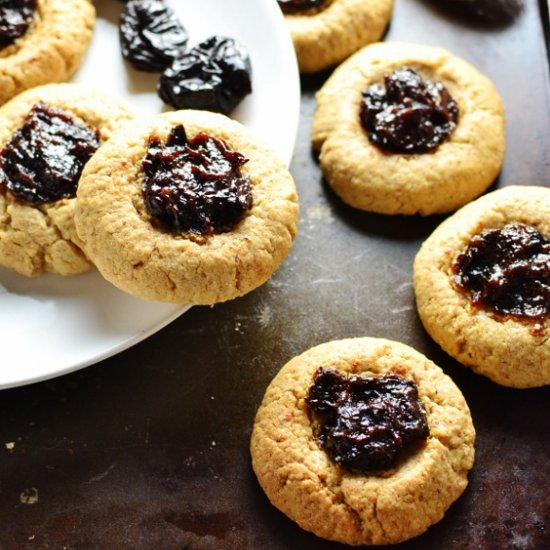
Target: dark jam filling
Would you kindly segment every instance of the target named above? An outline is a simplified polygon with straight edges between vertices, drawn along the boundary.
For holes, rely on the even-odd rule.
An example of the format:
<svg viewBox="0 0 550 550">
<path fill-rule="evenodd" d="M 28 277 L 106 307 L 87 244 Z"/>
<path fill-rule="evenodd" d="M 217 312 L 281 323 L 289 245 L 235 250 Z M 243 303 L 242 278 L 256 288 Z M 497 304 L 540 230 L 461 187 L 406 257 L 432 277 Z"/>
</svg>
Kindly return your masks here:
<svg viewBox="0 0 550 550">
<path fill-rule="evenodd" d="M 75 196 L 81 172 L 85 164 L 98 148 L 100 143 L 98 130 L 87 125 L 76 119 L 69 113 L 44 103 L 39 103 L 34 106 L 25 119 L 21 127 L 17 129 L 10 140 L 0 152 L 0 184 L 7 189 L 21 202 L 37 205 Z"/>
<path fill-rule="evenodd" d="M 319 8 L 326 4 L 328 0 L 276 0 L 284 14 L 294 14 L 308 11 L 312 9 Z"/>
<path fill-rule="evenodd" d="M 119 33 L 122 55 L 132 66 L 138 70 L 153 72 L 161 72 L 172 64 L 175 58 L 184 53 L 188 39 L 188 34 L 176 15 L 162 0 L 129 0 L 121 14 L 119 24 Z"/>
<path fill-rule="evenodd" d="M 422 405 L 419 400 L 416 384 L 397 375 L 391 375 L 379 377 L 343 376 L 333 369 L 318 368 L 314 376 L 314 382 L 309 391 L 306 401 L 318 426 L 317 439 L 320 445 L 331 457 L 334 461 L 349 471 L 364 472 L 389 469 L 394 466 L 403 452 L 413 444 L 426 439 L 430 435 Z"/>
<path fill-rule="evenodd" d="M 0 48 L 3 48 L 14 43 L 16 39 L 24 35 L 31 24 L 36 6 L 36 0 L 0 0 Z"/>
<path fill-rule="evenodd" d="M 361 124 L 367 132 L 369 140 L 375 145 L 387 151 L 401 153 L 422 153 L 434 151 L 438 146 L 448 139 L 455 128 L 458 120 L 459 112 L 457 104 L 448 91 L 441 83 L 422 79 L 415 69 L 408 67 L 400 67 L 384 78 L 384 85 L 373 85 L 362 92 L 363 97 L 361 102 L 360 115 Z"/>
<path fill-rule="evenodd" d="M 486 230 L 470 239 L 468 247 L 463 253 L 459 254 L 452 268 L 454 284 L 468 295 L 473 306 L 490 311 L 498 315 L 519 320 L 543 322 L 550 316 L 550 240 L 534 228 L 521 224 L 510 224 L 501 229 Z"/>
<path fill-rule="evenodd" d="M 154 222 L 167 230 L 177 232 L 189 232 L 201 235 L 208 235 L 230 230 L 252 206 L 252 192 L 250 178 L 242 175 L 240 168 L 248 161 L 243 155 L 230 149 L 222 140 L 200 133 L 189 141 L 183 126 L 179 125 L 173 128 L 165 145 L 156 135 L 150 138 L 146 157 L 143 162 L 145 176 L 142 187 L 146 207 Z"/>
</svg>

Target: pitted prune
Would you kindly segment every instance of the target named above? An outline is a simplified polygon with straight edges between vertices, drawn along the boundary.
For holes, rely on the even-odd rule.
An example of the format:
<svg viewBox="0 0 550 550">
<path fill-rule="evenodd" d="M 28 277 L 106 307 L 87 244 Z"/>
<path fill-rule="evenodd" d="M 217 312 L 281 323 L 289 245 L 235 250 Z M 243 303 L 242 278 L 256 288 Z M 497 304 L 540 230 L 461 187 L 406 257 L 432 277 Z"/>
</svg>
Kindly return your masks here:
<svg viewBox="0 0 550 550">
<path fill-rule="evenodd" d="M 491 311 L 500 316 L 535 322 L 544 322 L 550 314 L 550 241 L 535 228 L 521 224 L 510 224 L 500 229 L 486 230 L 470 239 L 467 249 L 457 256 L 452 268 L 454 285 L 468 294 L 473 306 Z"/>
<path fill-rule="evenodd" d="M 423 79 L 414 68 L 400 67 L 384 78 L 384 86 L 374 85 L 364 90 L 360 111 L 360 120 L 367 133 L 370 141 L 381 148 L 392 152 L 407 153 L 421 153 L 433 151 L 450 136 L 456 126 L 459 113 L 458 106 L 443 84 Z"/>
<path fill-rule="evenodd" d="M 172 64 L 175 58 L 185 51 L 188 39 L 188 34 L 176 15 L 162 0 L 129 0 L 121 13 L 119 25 L 119 33 L 122 55 L 137 70 L 152 72 L 161 72 Z"/>
<path fill-rule="evenodd" d="M 328 0 L 277 0 L 278 4 L 282 11 L 286 14 L 294 14 L 302 12 L 307 11 L 313 8 L 319 8 L 326 4 Z"/>
<path fill-rule="evenodd" d="M 314 430 L 319 444 L 335 462 L 350 471 L 364 472 L 389 469 L 394 466 L 404 450 L 408 447 L 427 438 L 430 434 L 424 411 L 415 383 L 397 375 L 390 375 L 375 377 L 355 375 L 348 377 L 343 375 L 334 369 L 319 368 L 316 372 L 306 400 L 314 420 Z"/>
<path fill-rule="evenodd" d="M 179 109 L 201 109 L 229 114 L 245 96 L 252 92 L 251 79 L 251 65 L 249 56 L 245 48 L 233 39 L 219 36 L 212 36 L 175 60 L 172 66 L 165 70 L 161 77 L 158 87 L 158 94 L 163 101 Z"/>
<path fill-rule="evenodd" d="M 499 26 L 508 25 L 518 18 L 525 8 L 523 0 L 447 0 L 445 3 L 441 2 L 441 8 L 462 19 L 473 20 L 483 23 L 489 26 Z"/>
<path fill-rule="evenodd" d="M 25 34 L 32 21 L 36 5 L 36 0 L 20 0 L 16 1 L 10 0 L 0 0 L 0 48 L 5 47 L 15 42 L 15 40 Z"/>
<path fill-rule="evenodd" d="M 76 119 L 69 113 L 44 103 L 38 103 L 32 109 L 19 129 L 15 132 L 10 140 L 0 152 L 0 184 L 9 190 L 19 201 L 37 205 L 75 196 L 78 183 L 83 167 L 99 146 L 99 131 Z"/>
<path fill-rule="evenodd" d="M 182 125 L 174 126 L 165 144 L 155 135 L 149 139 L 147 155 L 143 162 L 143 169 L 145 173 L 142 189 L 146 206 L 155 223 L 166 230 L 178 232 L 189 232 L 201 235 L 207 235 L 230 230 L 252 206 L 252 191 L 250 179 L 242 174 L 240 168 L 248 161 L 243 155 L 229 149 L 224 141 L 201 132 L 189 141 Z"/>
</svg>

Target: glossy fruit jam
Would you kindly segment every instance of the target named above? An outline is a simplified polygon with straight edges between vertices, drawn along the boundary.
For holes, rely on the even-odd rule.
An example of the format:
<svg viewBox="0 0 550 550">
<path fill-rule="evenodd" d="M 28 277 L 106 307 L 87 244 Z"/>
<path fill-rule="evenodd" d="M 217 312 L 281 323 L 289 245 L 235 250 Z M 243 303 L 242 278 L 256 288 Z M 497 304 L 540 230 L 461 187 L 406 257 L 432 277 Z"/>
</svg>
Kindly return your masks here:
<svg viewBox="0 0 550 550">
<path fill-rule="evenodd" d="M 404 450 L 428 437 L 429 432 L 423 407 L 418 397 L 418 392 L 415 383 L 397 375 L 390 375 L 377 377 L 353 375 L 348 377 L 333 369 L 319 368 L 316 372 L 306 400 L 312 413 L 317 440 L 320 445 L 336 463 L 351 471 L 365 472 L 388 469 L 394 466 Z"/>
<path fill-rule="evenodd" d="M 490 229 L 473 236 L 469 241 L 467 249 L 458 255 L 452 267 L 453 281 L 456 287 L 467 294 L 473 306 L 490 311 L 500 316 L 521 320 L 544 322 L 550 315 L 550 240 L 533 227 L 515 222 L 500 229 Z"/>
<path fill-rule="evenodd" d="M 146 157 L 142 163 L 145 176 L 142 186 L 143 194 L 148 212 L 157 225 L 167 230 L 175 232 L 189 232 L 200 235 L 208 235 L 230 230 L 252 206 L 252 189 L 250 178 L 241 173 L 241 167 L 248 161 L 243 155 L 230 149 L 226 143 L 220 139 L 201 133 L 188 140 L 184 127 L 179 125 L 174 127 L 165 143 L 155 135 L 150 138 Z"/>
<path fill-rule="evenodd" d="M 397 153 L 421 153 L 432 152 L 450 137 L 457 124 L 459 112 L 458 105 L 443 84 L 423 79 L 415 69 L 410 67 L 400 67 L 384 78 L 384 85 L 373 85 L 363 91 L 360 109 L 360 120 L 363 127 L 367 132 L 369 140 L 375 145 L 386 151 Z"/>
<path fill-rule="evenodd" d="M 10 191 L 20 202 L 37 205 L 56 201 L 63 198 L 75 197 L 79 179 L 84 166 L 100 145 L 99 131 L 77 119 L 70 113 L 42 102 L 35 105 L 24 120 L 22 126 L 16 130 L 10 140 L 0 152 L 0 184 Z"/>
</svg>

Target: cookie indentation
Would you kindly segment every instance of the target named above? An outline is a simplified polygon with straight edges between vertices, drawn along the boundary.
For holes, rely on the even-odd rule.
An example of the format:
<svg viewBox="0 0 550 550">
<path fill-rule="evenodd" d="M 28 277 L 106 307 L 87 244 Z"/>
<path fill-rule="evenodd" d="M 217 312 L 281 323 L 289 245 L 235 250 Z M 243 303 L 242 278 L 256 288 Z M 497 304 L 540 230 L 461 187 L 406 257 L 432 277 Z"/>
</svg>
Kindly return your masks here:
<svg viewBox="0 0 550 550">
<path fill-rule="evenodd" d="M 283 12 L 283 13 L 288 14 L 308 13 L 311 10 L 315 10 L 316 13 L 320 9 L 324 8 L 329 2 L 329 0 L 277 0 L 279 6 Z"/>
<path fill-rule="evenodd" d="M 224 141 L 200 132 L 192 140 L 188 139 L 183 125 L 173 127 L 165 144 L 158 136 L 150 136 L 147 154 L 143 162 L 143 169 L 145 173 L 142 189 L 147 209 L 153 220 L 166 230 L 177 232 L 189 232 L 201 235 L 208 235 L 230 230 L 252 206 L 252 190 L 250 178 L 241 173 L 241 167 L 248 161 L 243 155 L 230 149 Z"/>
<path fill-rule="evenodd" d="M 319 368 L 316 372 L 306 400 L 313 414 L 319 444 L 331 456 L 334 461 L 350 471 L 366 472 L 374 470 L 384 470 L 394 466 L 404 450 L 413 444 L 427 438 L 429 431 L 423 407 L 418 397 L 418 392 L 415 383 L 397 375 L 389 375 L 378 377 L 355 376 L 346 377 L 332 369 Z"/>
<path fill-rule="evenodd" d="M 457 288 L 467 293 L 473 306 L 490 311 L 498 315 L 526 321 L 544 322 L 550 314 L 550 240 L 533 227 L 513 222 L 500 229 L 486 230 L 470 239 L 467 249 L 458 255 L 452 268 L 453 282 Z"/>
<path fill-rule="evenodd" d="M 15 42 L 15 40 L 24 35 L 31 24 L 36 6 L 36 0 L 20 0 L 17 2 L 3 0 L 0 4 L 0 48 L 3 48 Z"/>
<path fill-rule="evenodd" d="M 385 150 L 398 153 L 423 153 L 433 151 L 450 137 L 457 124 L 459 112 L 458 105 L 442 83 L 423 79 L 417 71 L 410 67 L 400 67 L 384 77 L 384 85 L 372 85 L 363 91 L 360 112 L 361 124 L 368 133 L 369 141 Z"/>
<path fill-rule="evenodd" d="M 84 166 L 100 145 L 99 131 L 77 119 L 67 112 L 40 101 L 31 110 L 20 127 L 16 130 L 10 140 L 0 152 L 0 185 L 5 186 L 20 202 L 36 205 L 53 202 L 65 198 L 75 197 L 79 179 Z"/>
</svg>

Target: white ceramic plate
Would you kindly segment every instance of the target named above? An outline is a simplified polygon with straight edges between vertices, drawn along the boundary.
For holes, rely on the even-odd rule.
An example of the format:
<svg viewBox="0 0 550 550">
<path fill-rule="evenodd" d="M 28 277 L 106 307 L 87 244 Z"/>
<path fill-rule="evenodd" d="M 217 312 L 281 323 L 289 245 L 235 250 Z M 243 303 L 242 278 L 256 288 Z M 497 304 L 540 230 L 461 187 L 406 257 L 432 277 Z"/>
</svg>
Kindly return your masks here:
<svg viewBox="0 0 550 550">
<path fill-rule="evenodd" d="M 51 378 L 89 365 L 123 350 L 151 335 L 183 313 L 188 307 L 147 302 L 127 295 L 103 280 L 97 272 L 72 277 L 44 276 L 31 280 L 0 267 L 0 338 L 2 353 L 0 364 L 0 388 L 7 388 Z M 253 70 L 253 93 L 241 103 L 232 116 L 246 125 L 290 163 L 298 125 L 300 92 L 297 67 L 293 49 L 277 4 L 272 0 L 167 0 L 168 4 L 177 12 L 188 31 L 191 46 L 213 34 L 230 36 L 242 42 L 249 49 Z M 126 97 L 136 108 L 149 113 L 156 113 L 166 109 L 155 93 L 157 76 L 134 71 L 123 62 L 119 52 L 117 20 L 122 4 L 113 0 L 95 1 L 98 14 L 93 40 L 85 61 L 72 81 Z"/>
</svg>

